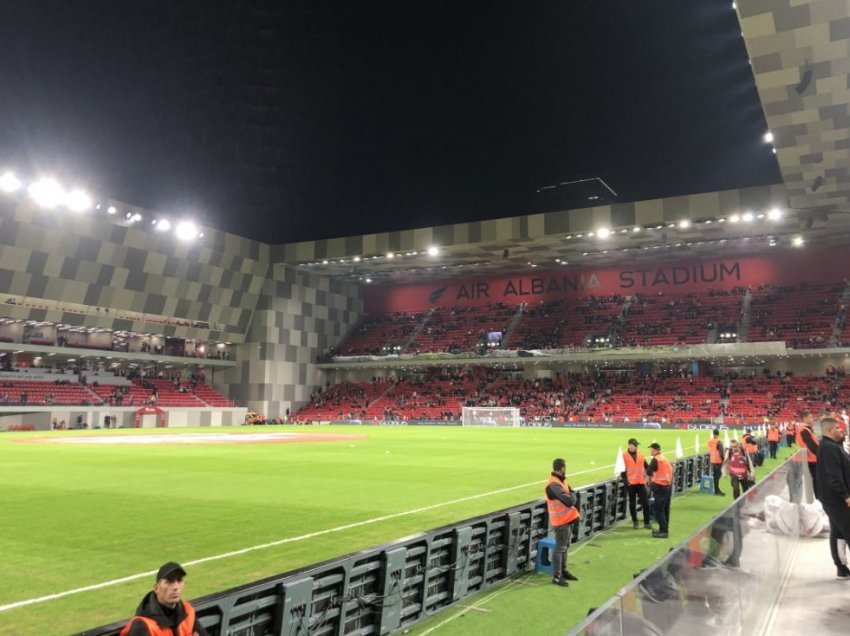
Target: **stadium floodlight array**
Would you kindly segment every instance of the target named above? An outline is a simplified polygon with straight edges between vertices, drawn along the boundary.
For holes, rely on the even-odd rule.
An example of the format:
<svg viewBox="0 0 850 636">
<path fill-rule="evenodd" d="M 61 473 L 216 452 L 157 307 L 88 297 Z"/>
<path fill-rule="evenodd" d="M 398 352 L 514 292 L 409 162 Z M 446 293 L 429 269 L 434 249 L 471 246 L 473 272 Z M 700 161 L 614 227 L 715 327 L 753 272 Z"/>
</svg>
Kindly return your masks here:
<svg viewBox="0 0 850 636">
<path fill-rule="evenodd" d="M 462 426 L 488 426 L 511 427 L 519 427 L 521 424 L 520 412 L 519 408 L 513 407 L 462 407 Z"/>
</svg>

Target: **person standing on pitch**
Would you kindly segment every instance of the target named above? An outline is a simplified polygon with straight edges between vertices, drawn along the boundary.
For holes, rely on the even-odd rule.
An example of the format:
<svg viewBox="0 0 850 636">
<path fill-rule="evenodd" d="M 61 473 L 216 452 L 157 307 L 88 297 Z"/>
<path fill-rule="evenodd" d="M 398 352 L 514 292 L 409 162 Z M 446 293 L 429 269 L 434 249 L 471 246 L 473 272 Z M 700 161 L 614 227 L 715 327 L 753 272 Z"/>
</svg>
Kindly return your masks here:
<svg viewBox="0 0 850 636">
<path fill-rule="evenodd" d="M 639 528 L 636 505 L 636 500 L 640 499 L 644 522 L 644 528 L 652 530 L 646 486 L 646 473 L 648 465 L 643 454 L 638 450 L 639 442 L 632 437 L 628 442 L 628 451 L 622 454 L 626 469 L 621 475 L 627 487 L 629 509 L 634 529 Z"/>
<path fill-rule="evenodd" d="M 157 573 L 154 587 L 140 602 L 135 615 L 121 631 L 119 636 L 157 636 L 167 634 L 177 636 L 208 636 L 207 631 L 196 617 L 194 608 L 188 602 L 181 600 L 184 588 L 184 577 L 187 573 L 178 563 L 168 562 L 161 566 Z"/>
<path fill-rule="evenodd" d="M 769 454 L 770 458 L 775 459 L 777 458 L 777 452 L 780 440 L 780 432 L 775 422 L 771 422 L 767 432 L 767 439 L 769 446 Z"/>
<path fill-rule="evenodd" d="M 786 441 L 786 445 L 790 448 L 794 445 L 794 442 L 796 438 L 796 426 L 794 422 L 787 422 L 784 428 L 784 432 Z"/>
<path fill-rule="evenodd" d="M 797 445 L 802 449 L 806 449 L 806 461 L 811 475 L 814 497 L 819 500 L 819 494 L 816 476 L 817 469 L 816 465 L 817 459 L 818 441 L 813 429 L 814 420 L 810 411 L 804 411 L 802 414 L 802 422 L 797 426 L 796 441 Z"/>
<path fill-rule="evenodd" d="M 548 516 L 554 532 L 556 544 L 552 560 L 554 577 L 552 583 L 564 587 L 569 587 L 569 581 L 579 580 L 567 570 L 567 553 L 570 541 L 573 525 L 580 517 L 577 498 L 572 492 L 566 480 L 566 464 L 564 459 L 556 458 L 553 462 L 553 469 L 546 483 L 545 491 L 547 502 Z"/>
<path fill-rule="evenodd" d="M 655 513 L 659 526 L 658 530 L 652 532 L 652 538 L 669 538 L 670 505 L 672 494 L 673 466 L 661 453 L 661 445 L 653 442 L 650 447 L 652 458 L 648 468 L 651 480 L 651 491 L 654 498 Z"/>
<path fill-rule="evenodd" d="M 718 429 L 714 429 L 712 435 L 707 444 L 709 452 L 714 484 L 714 494 L 718 496 L 726 496 L 720 489 L 720 480 L 722 473 L 724 450 L 722 443 L 719 438 L 720 433 Z"/>
<path fill-rule="evenodd" d="M 845 435 L 844 424 L 831 417 L 826 417 L 819 420 L 823 436 L 818 449 L 818 458 L 816 471 L 819 496 L 822 506 L 830 521 L 830 550 L 837 569 L 837 578 L 850 579 L 850 570 L 842 561 L 838 553 L 838 540 L 843 539 L 846 544 L 850 546 L 850 457 L 844 452 L 842 445 Z"/>
</svg>

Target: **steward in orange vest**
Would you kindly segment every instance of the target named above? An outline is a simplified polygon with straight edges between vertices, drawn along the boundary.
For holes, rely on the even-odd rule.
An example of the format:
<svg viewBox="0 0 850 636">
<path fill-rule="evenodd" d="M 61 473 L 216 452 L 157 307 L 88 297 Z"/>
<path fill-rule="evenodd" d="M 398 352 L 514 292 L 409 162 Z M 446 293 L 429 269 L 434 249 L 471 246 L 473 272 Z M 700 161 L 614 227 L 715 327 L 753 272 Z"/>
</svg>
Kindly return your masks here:
<svg viewBox="0 0 850 636">
<path fill-rule="evenodd" d="M 571 490 L 565 479 L 566 469 L 565 460 L 558 458 L 553 461 L 553 470 L 546 483 L 545 491 L 549 519 L 555 535 L 556 545 L 552 556 L 553 572 L 553 583 L 563 587 L 569 587 L 569 580 L 579 580 L 567 570 L 567 551 L 569 546 L 573 524 L 580 516 L 577 497 Z"/>
<path fill-rule="evenodd" d="M 796 425 L 792 422 L 790 422 L 785 424 L 784 430 L 786 441 L 787 446 L 790 448 L 793 444 L 795 440 L 796 434 Z"/>
<path fill-rule="evenodd" d="M 121 631 L 119 636 L 209 636 L 203 625 L 197 620 L 194 609 L 188 602 L 181 600 L 184 587 L 183 578 L 186 574 L 185 570 L 176 562 L 167 562 L 158 570 L 154 587 L 140 602 L 135 615 Z"/>
<path fill-rule="evenodd" d="M 780 431 L 775 423 L 771 423 L 768 429 L 767 436 L 770 458 L 776 459 L 777 455 L 777 452 L 780 440 Z"/>
<path fill-rule="evenodd" d="M 670 502 L 672 495 L 672 485 L 674 473 L 672 464 L 661 454 L 661 447 L 658 443 L 654 443 L 649 446 L 653 457 L 649 465 L 649 471 L 651 478 L 651 489 L 653 496 L 655 513 L 659 526 L 658 531 L 653 531 L 652 536 L 656 538 L 668 538 L 670 511 Z"/>
<path fill-rule="evenodd" d="M 724 449 L 719 437 L 719 430 L 714 428 L 712 437 L 707 444 L 709 451 L 709 458 L 712 470 L 714 485 L 714 494 L 718 496 L 726 495 L 720 489 L 720 479 L 722 474 L 722 470 Z"/>
<path fill-rule="evenodd" d="M 806 459 L 811 476 L 814 495 L 818 499 L 818 489 L 816 475 L 816 469 L 818 442 L 813 430 L 813 418 L 811 413 L 807 411 L 803 413 L 803 420 L 797 428 L 796 439 L 797 445 L 802 449 L 806 449 Z"/>
<path fill-rule="evenodd" d="M 634 528 L 639 528 L 637 513 L 637 500 L 639 499 L 643 513 L 644 523 L 644 528 L 652 530 L 646 485 L 646 473 L 648 465 L 643 454 L 638 450 L 639 442 L 632 437 L 628 442 L 628 451 L 623 453 L 623 457 L 626 470 L 621 475 L 626 485 L 628 497 L 629 510 Z"/>
</svg>

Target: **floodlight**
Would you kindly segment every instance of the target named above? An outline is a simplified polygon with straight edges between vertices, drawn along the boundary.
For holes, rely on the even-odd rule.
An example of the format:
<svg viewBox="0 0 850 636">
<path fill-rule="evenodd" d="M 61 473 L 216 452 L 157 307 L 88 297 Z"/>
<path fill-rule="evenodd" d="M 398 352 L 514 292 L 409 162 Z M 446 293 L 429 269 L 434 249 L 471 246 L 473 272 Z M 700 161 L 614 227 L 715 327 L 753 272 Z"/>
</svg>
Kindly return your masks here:
<svg viewBox="0 0 850 636">
<path fill-rule="evenodd" d="M 107 213 L 111 215 L 112 215 L 116 214 L 117 210 L 114 206 L 109 206 L 107 210 Z"/>
<path fill-rule="evenodd" d="M 754 216 L 752 212 L 747 212 L 741 217 L 743 221 L 748 222 L 752 222 L 754 218 Z"/>
<path fill-rule="evenodd" d="M 157 231 L 162 231 L 164 232 L 170 230 L 171 224 L 169 220 L 165 219 L 161 219 L 156 222 L 156 227 Z"/>
<path fill-rule="evenodd" d="M 67 194 L 65 203 L 68 208 L 76 212 L 81 212 L 90 209 L 92 206 L 92 201 L 88 194 L 80 190 L 74 190 Z"/>
<path fill-rule="evenodd" d="M 180 240 L 187 241 L 191 241 L 199 235 L 195 224 L 190 221 L 181 221 L 177 226 L 175 231 L 176 235 Z"/>
<path fill-rule="evenodd" d="M 395 255 L 393 252 L 389 252 L 386 254 L 386 258 L 389 259 L 393 259 Z"/>
<path fill-rule="evenodd" d="M 0 179 L 0 189 L 8 194 L 19 190 L 22 184 L 18 178 L 11 172 L 5 172 Z"/>
<path fill-rule="evenodd" d="M 679 227 L 680 229 L 684 229 L 689 228 L 691 224 L 690 220 L 686 219 L 682 219 L 679 223 Z"/>
<path fill-rule="evenodd" d="M 765 143 L 771 143 L 774 141 L 774 137 L 772 132 L 768 131 L 769 132 L 765 133 L 764 138 Z"/>
<path fill-rule="evenodd" d="M 438 256 L 440 251 L 438 247 L 433 245 L 428 247 L 427 251 L 428 255 L 433 257 Z"/>
<path fill-rule="evenodd" d="M 782 215 L 782 210 L 778 208 L 773 208 L 768 211 L 767 215 L 768 219 L 773 220 L 777 220 L 781 219 Z"/>
<path fill-rule="evenodd" d="M 56 207 L 62 203 L 65 197 L 64 191 L 58 182 L 49 178 L 44 178 L 30 185 L 28 190 L 34 201 L 39 205 L 45 208 L 51 209 Z"/>
<path fill-rule="evenodd" d="M 637 233 L 641 231 L 641 227 L 639 226 L 635 226 L 631 229 L 633 233 Z"/>
<path fill-rule="evenodd" d="M 732 223 L 738 223 L 741 219 L 741 218 L 738 214 L 734 214 L 729 217 L 729 221 Z"/>
<path fill-rule="evenodd" d="M 359 256 L 355 256 L 353 259 L 354 262 L 359 262 L 361 261 L 361 257 Z"/>
<path fill-rule="evenodd" d="M 804 241 L 803 237 L 799 236 L 795 236 L 792 240 L 792 245 L 796 247 L 800 247 L 804 245 Z"/>
<path fill-rule="evenodd" d="M 610 229 L 606 227 L 600 227 L 596 232 L 596 234 L 599 238 L 604 239 L 608 238 L 610 235 Z"/>
<path fill-rule="evenodd" d="M 366 278 L 365 281 L 367 283 L 371 283 L 372 281 L 372 279 L 370 278 Z"/>
</svg>

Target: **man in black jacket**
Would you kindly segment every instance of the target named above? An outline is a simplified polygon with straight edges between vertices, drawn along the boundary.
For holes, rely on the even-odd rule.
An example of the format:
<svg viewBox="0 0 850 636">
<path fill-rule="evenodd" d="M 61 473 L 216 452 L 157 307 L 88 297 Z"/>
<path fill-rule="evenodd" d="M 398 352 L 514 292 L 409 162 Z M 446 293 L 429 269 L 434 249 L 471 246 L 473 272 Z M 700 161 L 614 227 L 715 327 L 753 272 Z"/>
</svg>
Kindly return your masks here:
<svg viewBox="0 0 850 636">
<path fill-rule="evenodd" d="M 157 573 L 154 588 L 141 600 L 134 617 L 120 632 L 120 636 L 152 636 L 164 633 L 182 634 L 181 627 L 191 626 L 193 636 L 208 636 L 207 631 L 196 617 L 194 609 L 188 602 L 181 600 L 186 572 L 180 565 L 174 562 L 168 562 L 160 567 Z"/>
<path fill-rule="evenodd" d="M 818 448 L 817 474 L 818 496 L 830 522 L 830 547 L 838 578 L 850 579 L 850 570 L 839 558 L 837 547 L 837 539 L 842 539 L 850 546 L 850 459 L 841 446 L 845 435 L 843 424 L 831 417 L 825 417 L 820 420 L 823 437 Z"/>
</svg>

